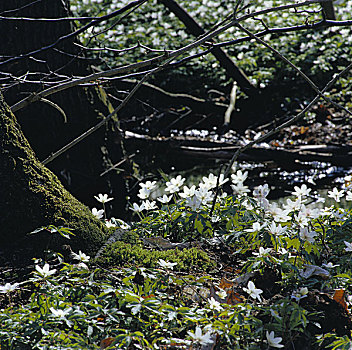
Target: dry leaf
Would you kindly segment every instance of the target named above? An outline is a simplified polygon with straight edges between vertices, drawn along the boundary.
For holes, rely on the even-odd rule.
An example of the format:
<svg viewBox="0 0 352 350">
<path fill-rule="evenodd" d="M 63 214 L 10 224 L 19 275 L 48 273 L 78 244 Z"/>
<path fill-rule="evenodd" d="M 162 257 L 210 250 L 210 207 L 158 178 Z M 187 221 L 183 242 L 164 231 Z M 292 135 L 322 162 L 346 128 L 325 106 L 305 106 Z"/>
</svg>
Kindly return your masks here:
<svg viewBox="0 0 352 350">
<path fill-rule="evenodd" d="M 224 277 L 223 276 L 219 284 L 219 288 L 224 289 L 222 290 L 227 290 L 233 287 L 234 285 L 234 283 L 232 281 L 228 280 Z"/>
<path fill-rule="evenodd" d="M 100 348 L 103 349 L 104 349 L 110 346 L 115 340 L 115 338 L 111 337 L 107 337 L 109 338 L 103 339 L 100 343 Z"/>
<path fill-rule="evenodd" d="M 338 303 L 345 309 L 347 313 L 349 313 L 347 304 L 345 300 L 345 290 L 343 289 L 337 289 L 339 290 L 335 290 L 334 294 L 333 299 L 334 300 Z"/>
<path fill-rule="evenodd" d="M 300 126 L 302 127 L 300 128 L 299 132 L 301 135 L 305 133 L 309 130 L 309 127 Z"/>
<path fill-rule="evenodd" d="M 149 294 L 151 295 L 143 296 L 141 297 L 144 299 L 155 298 L 155 295 L 153 294 Z"/>
<path fill-rule="evenodd" d="M 230 305 L 235 305 L 239 303 L 244 302 L 244 297 L 238 293 L 237 293 L 232 290 L 227 292 L 229 293 L 228 294 L 226 299 L 226 303 Z"/>
</svg>

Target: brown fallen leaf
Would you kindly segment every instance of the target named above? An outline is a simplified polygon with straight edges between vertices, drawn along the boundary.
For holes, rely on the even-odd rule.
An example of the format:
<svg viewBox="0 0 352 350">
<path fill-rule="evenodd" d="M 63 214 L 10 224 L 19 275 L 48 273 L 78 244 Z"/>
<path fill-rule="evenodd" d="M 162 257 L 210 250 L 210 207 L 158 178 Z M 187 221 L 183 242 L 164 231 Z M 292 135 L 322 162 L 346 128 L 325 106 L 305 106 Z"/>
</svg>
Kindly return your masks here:
<svg viewBox="0 0 352 350">
<path fill-rule="evenodd" d="M 333 300 L 334 300 L 338 303 L 345 309 L 347 313 L 349 313 L 348 306 L 345 300 L 345 290 L 343 289 L 336 289 L 334 293 Z"/>
</svg>

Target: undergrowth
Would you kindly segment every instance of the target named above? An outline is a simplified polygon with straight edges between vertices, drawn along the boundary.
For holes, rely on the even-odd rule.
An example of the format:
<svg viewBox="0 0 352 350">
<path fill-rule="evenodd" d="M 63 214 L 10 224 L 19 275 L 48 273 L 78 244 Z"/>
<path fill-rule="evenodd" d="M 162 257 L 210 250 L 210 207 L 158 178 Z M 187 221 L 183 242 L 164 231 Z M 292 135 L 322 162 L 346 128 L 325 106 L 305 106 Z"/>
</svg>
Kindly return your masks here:
<svg viewBox="0 0 352 350">
<path fill-rule="evenodd" d="M 352 323 L 350 315 L 351 255 L 351 211 L 338 207 L 342 198 L 352 201 L 349 176 L 342 189 L 335 188 L 328 193 L 337 205 L 326 208 L 318 207 L 322 200 L 307 186 L 296 187 L 289 199 L 281 206 L 266 199 L 270 190 L 267 185 L 258 186 L 249 196 L 249 189 L 245 184 L 247 173 L 237 169 L 231 176 L 231 181 L 210 174 L 198 184 L 188 187 L 183 185 L 185 180 L 179 176 L 163 183 L 149 181 L 140 184 L 141 203 L 130 203 L 136 217 L 130 224 L 114 218 L 104 219 L 105 203 L 113 199 L 104 194 L 96 197 L 103 205 L 103 210 L 93 209 L 93 213 L 109 226 L 125 232 L 116 242 L 106 246 L 100 260 L 91 258 L 82 252 L 73 252 L 67 262 L 60 253 L 49 252 L 46 259 L 34 259 L 34 269 L 23 282 L 7 279 L 0 288 L 0 344 L 4 349 L 203 349 L 207 344 L 216 349 L 267 349 L 271 348 L 348 349 L 352 346 L 351 337 Z M 144 243 L 152 238 L 160 244 L 152 248 Z M 58 228 L 58 232 L 69 238 L 68 230 Z M 179 243 L 198 245 L 179 249 Z M 215 190 L 217 183 L 222 189 L 216 197 Z M 223 191 L 231 189 L 235 193 L 230 195 Z M 167 245 L 169 249 L 163 251 L 162 244 Z"/>
</svg>

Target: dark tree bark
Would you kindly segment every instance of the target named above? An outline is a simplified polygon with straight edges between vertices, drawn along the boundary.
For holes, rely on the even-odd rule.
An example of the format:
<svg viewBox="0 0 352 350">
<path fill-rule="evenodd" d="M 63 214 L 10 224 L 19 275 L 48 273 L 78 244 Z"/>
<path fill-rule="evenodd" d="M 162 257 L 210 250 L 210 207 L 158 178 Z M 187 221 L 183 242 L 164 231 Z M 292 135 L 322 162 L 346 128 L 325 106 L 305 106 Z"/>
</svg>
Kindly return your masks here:
<svg viewBox="0 0 352 350">
<path fill-rule="evenodd" d="M 322 2 L 321 4 L 323 11 L 324 18 L 325 18 L 328 20 L 336 20 L 336 18 L 333 1 L 329 1 L 325 2 Z"/>
<path fill-rule="evenodd" d="M 20 260 L 23 258 L 23 250 L 25 249 L 24 255 L 29 257 L 35 254 L 41 254 L 46 247 L 59 249 L 64 242 L 60 235 L 38 234 L 29 236 L 25 235 L 34 229 L 50 224 L 72 228 L 76 236 L 71 239 L 72 248 L 92 253 L 97 251 L 106 238 L 106 227 L 90 213 L 90 209 L 82 204 L 65 189 L 54 174 L 40 163 L 22 132 L 17 120 L 4 100 L 0 91 L 0 206 L 1 210 L 0 221 L 0 246 L 3 251 L 11 252 L 22 249 Z"/>
<path fill-rule="evenodd" d="M 49 49 L 26 56 L 29 53 L 54 43 L 58 39 L 73 32 L 71 21 L 43 21 L 1 20 L 0 26 L 3 42 L 0 49 L 0 72 L 10 73 L 17 77 L 30 72 L 27 79 L 32 80 L 58 81 L 64 76 L 84 76 L 92 73 L 90 66 L 93 62 L 85 57 L 74 43 L 77 39 L 72 37 Z M 58 110 L 43 102 L 37 102 L 24 109 L 17 112 L 16 116 L 25 134 L 39 159 L 42 160 L 100 121 L 103 116 L 108 114 L 109 102 L 105 99 L 103 90 L 96 86 L 87 88 L 77 87 L 52 95 L 48 98 L 64 110 L 67 117 L 67 123 L 65 123 L 63 116 Z M 115 121 L 111 121 L 106 128 L 102 128 L 48 165 L 70 192 L 91 207 L 98 205 L 92 194 L 112 191 L 108 184 L 112 182 L 124 199 L 125 190 L 124 183 L 121 177 L 111 172 L 103 178 L 99 176 L 108 166 L 121 160 L 122 151 L 120 142 L 115 142 L 114 127 Z M 13 17 L 48 18 L 61 18 L 69 16 L 67 0 L 50 0 L 42 1 L 20 0 L 0 1 L 0 12 L 2 16 Z M 42 85 L 22 83 L 3 90 L 5 100 L 11 105 L 32 92 L 42 89 Z M 116 206 L 115 211 L 112 215 L 117 215 L 123 206 Z"/>
</svg>

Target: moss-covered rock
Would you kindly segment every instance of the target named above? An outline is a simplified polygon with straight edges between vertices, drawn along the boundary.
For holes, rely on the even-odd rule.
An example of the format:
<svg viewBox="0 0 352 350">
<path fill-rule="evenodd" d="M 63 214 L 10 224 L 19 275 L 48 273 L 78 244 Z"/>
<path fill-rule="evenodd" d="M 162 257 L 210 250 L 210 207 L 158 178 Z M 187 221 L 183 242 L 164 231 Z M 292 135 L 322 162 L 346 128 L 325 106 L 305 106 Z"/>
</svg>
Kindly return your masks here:
<svg viewBox="0 0 352 350">
<path fill-rule="evenodd" d="M 47 233 L 34 234 L 28 237 L 27 233 L 39 227 L 51 224 L 58 226 L 66 226 L 71 228 L 75 234 L 70 243 L 73 249 L 79 249 L 91 254 L 97 251 L 105 240 L 106 236 L 106 227 L 92 215 L 89 209 L 70 194 L 62 185 L 56 176 L 39 161 L 22 132 L 19 124 L 0 93 L 0 212 L 0 246 L 3 250 L 8 251 L 19 248 L 26 248 L 28 255 L 40 254 L 45 248 L 49 247 L 59 251 L 63 240 L 59 235 L 51 235 Z"/>
<path fill-rule="evenodd" d="M 200 249 L 195 247 L 181 250 L 177 249 L 163 250 L 151 250 L 145 248 L 137 233 L 133 231 L 127 231 L 119 240 L 105 247 L 98 258 L 96 259 L 96 263 L 105 267 L 115 267 L 119 266 L 123 267 L 134 266 L 141 266 L 149 268 L 154 268 L 159 267 L 158 262 L 159 259 L 172 262 L 177 262 L 176 270 L 181 271 L 208 271 L 215 267 L 215 262 L 211 260 L 207 253 Z"/>
</svg>

